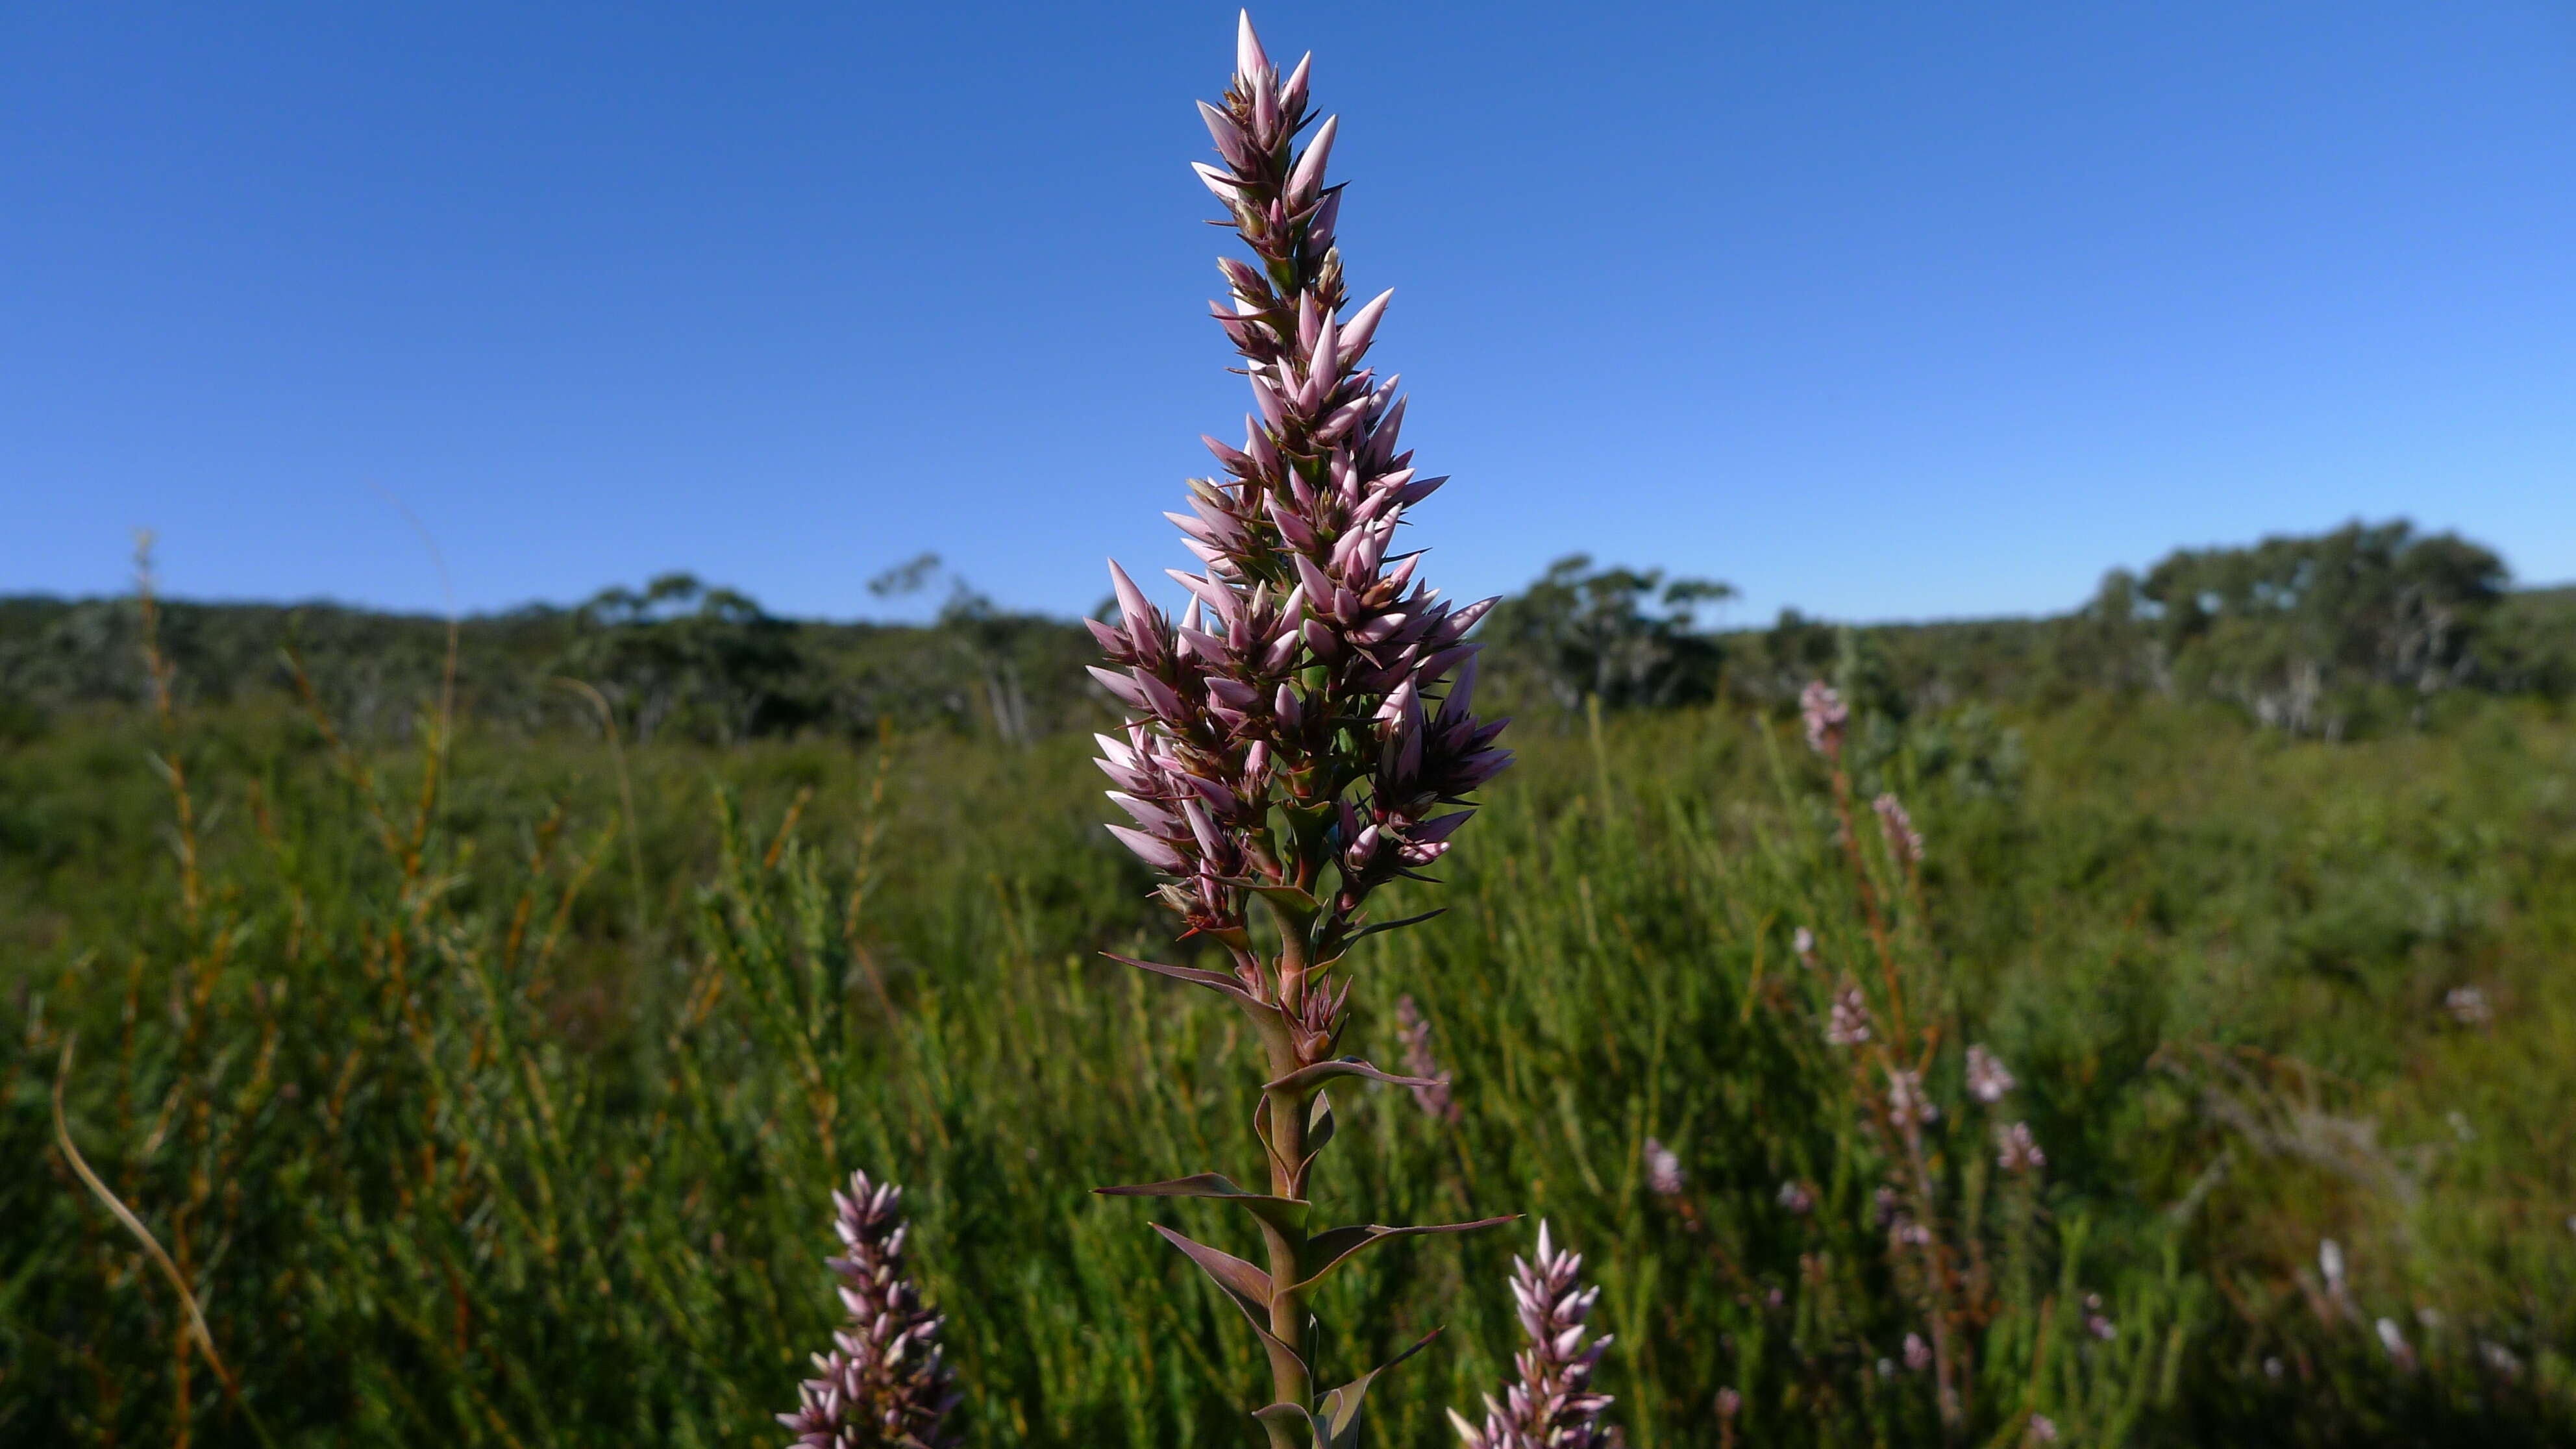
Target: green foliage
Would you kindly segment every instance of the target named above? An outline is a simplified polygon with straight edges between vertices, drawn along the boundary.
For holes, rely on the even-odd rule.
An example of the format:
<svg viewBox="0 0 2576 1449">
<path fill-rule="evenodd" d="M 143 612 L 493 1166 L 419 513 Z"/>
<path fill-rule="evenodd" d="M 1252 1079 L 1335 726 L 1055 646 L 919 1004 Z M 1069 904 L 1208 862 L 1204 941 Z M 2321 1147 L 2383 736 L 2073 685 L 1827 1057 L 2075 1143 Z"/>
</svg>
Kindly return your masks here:
<svg viewBox="0 0 2576 1449">
<path fill-rule="evenodd" d="M 1492 652 L 1495 673 L 1505 686 L 1537 691 L 1569 710 L 1591 697 L 1614 709 L 1704 703 L 1715 695 L 1723 656 L 1711 638 L 1695 628 L 1698 606 L 1735 597 L 1732 585 L 1703 579 L 1666 579 L 1661 570 L 1640 571 L 1621 566 L 1595 568 L 1589 554 L 1574 554 L 1556 560 L 1536 582 L 1498 604 L 1479 635 Z"/>
<path fill-rule="evenodd" d="M 1488 685 L 1500 697 L 1570 720 L 1590 697 L 1613 710 L 1735 703 L 1777 707 L 1821 677 L 1881 715 L 1947 711 L 1968 702 L 2053 708 L 2100 693 L 2220 700 L 2293 732 L 2347 737 L 2424 724 L 2461 691 L 2563 698 L 2576 689 L 2576 589 L 2508 591 L 2493 553 L 2450 535 L 2418 535 L 2402 521 L 2231 549 L 2178 550 L 2141 576 L 2113 569 L 2094 598 L 2065 616 L 1845 627 L 1784 610 L 1768 629 L 1711 632 L 1698 611 L 1733 594 L 1729 585 L 1566 558 L 1498 607 L 1482 629 Z M 561 682 L 573 678 L 602 691 L 630 739 L 676 733 L 703 744 L 813 734 L 865 739 L 881 726 L 943 730 L 1022 746 L 1049 733 L 1095 729 L 1108 715 L 1083 670 L 1098 650 L 1077 623 L 1003 610 L 923 554 L 870 582 L 882 599 L 948 588 L 935 622 L 921 627 L 776 619 L 746 595 L 680 574 L 600 594 L 576 610 L 533 607 L 457 623 L 456 708 L 482 728 L 518 735 L 597 731 L 595 706 Z M 292 606 L 164 603 L 162 633 L 184 703 L 256 702 L 298 695 L 286 644 L 342 731 L 365 741 L 409 741 L 448 680 L 448 623 L 316 604 Z M 86 708 L 145 698 L 133 601 L 0 597 L 0 741 L 23 740 Z"/>
<path fill-rule="evenodd" d="M 1245 1444 L 1262 1371 L 1222 1298 L 1094 1184 L 1261 1172 L 1237 1150 L 1247 1094 L 1225 1005 L 1155 991 L 1094 954 L 1167 949 L 1070 739 L 1005 750 L 929 730 L 854 748 L 824 740 L 635 748 L 631 829 L 608 758 L 583 743 L 476 730 L 404 751 L 338 751 L 308 723 L 244 704 L 197 712 L 168 740 L 133 716 L 81 717 L 0 747 L 0 1151 L 29 1169 L 0 1177 L 0 1443 L 173 1441 L 184 1409 L 196 1444 L 253 1442 L 204 1363 L 178 1353 L 178 1304 L 53 1147 L 48 1098 L 65 1037 L 81 1038 L 66 1093 L 75 1140 L 183 1267 L 244 1390 L 281 1443 L 761 1443 L 830 1324 L 826 1190 L 854 1164 L 908 1183 L 923 1267 L 966 1383 L 972 1443 Z M 2035 1408 L 2076 1442 L 2556 1441 L 2571 1428 L 2576 1298 L 2576 995 L 2556 967 L 2576 943 L 2576 726 L 2540 707 L 2489 703 L 2429 730 L 2328 747 L 2246 729 L 2229 709 L 2148 698 L 2027 714 L 1949 710 L 1854 722 L 1859 789 L 1901 792 L 1931 843 L 1906 971 L 1942 1030 L 1927 1079 L 1952 1134 L 1937 1163 L 1956 1231 L 1988 1244 L 1995 1301 L 1975 1364 L 1981 1434 Z M 1326 1189 L 1361 1222 L 1544 1213 L 1605 1283 L 1606 1382 L 1637 1445 L 1707 1443 L 1715 1390 L 1740 1389 L 1744 1443 L 1924 1443 L 1934 1420 L 1924 1376 L 1877 1369 L 1920 1324 L 1871 1200 L 1883 1177 L 1790 934 L 1812 924 L 1826 965 L 1869 958 L 1820 775 L 1787 724 L 1696 710 L 1613 716 L 1596 733 L 1530 738 L 1440 899 L 1440 921 L 1365 944 L 1355 1049 L 1394 1059 L 1393 996 L 1421 1002 L 1462 1116 L 1452 1128 L 1397 1089 L 1336 1090 L 1341 1141 Z M 1322 1289 L 1329 1373 L 1359 1373 L 1445 1323 L 1446 1335 L 1369 1397 L 1377 1442 L 1426 1446 L 1509 1371 L 1508 1234 L 1356 1259 Z M 2001 1053 L 2051 1164 L 2042 1193 L 2005 1192 L 1957 1065 L 1969 1041 Z M 177 761 L 193 795 L 196 906 L 187 905 L 170 792 L 149 754 Z M 1680 1153 L 1687 1195 L 1659 1198 L 1643 1175 L 1647 1137 Z M 2352 1264 L 2339 1297 L 2316 1267 L 2327 1236 Z M 2394 1323 L 2420 1366 L 2399 1371 L 2376 1333 Z"/>
<path fill-rule="evenodd" d="M 2371 686 L 2428 695 L 2464 683 L 2477 667 L 2477 634 L 2502 594 L 2506 571 L 2495 553 L 2450 534 L 2417 536 L 2405 521 L 2374 526 L 2353 523 L 2320 537 L 2270 537 L 2251 548 L 2176 551 L 2134 585 L 2136 601 L 2128 609 L 2189 691 L 2236 700 L 2264 721 L 2301 733 L 2338 733 Z"/>
<path fill-rule="evenodd" d="M 832 624 L 776 618 L 745 594 L 672 573 L 635 590 L 609 589 L 573 610 L 540 606 L 459 620 L 454 627 L 453 690 L 459 716 L 510 736 L 599 731 L 598 710 L 567 679 L 600 691 L 628 738 L 680 737 L 708 744 L 809 733 L 864 738 L 882 726 L 933 728 L 1020 744 L 1042 733 L 1092 725 L 1100 713 L 1081 667 L 1097 650 L 1079 627 L 1041 616 L 1009 613 L 961 586 L 931 626 Z M 300 698 L 299 670 L 342 732 L 362 741 L 415 740 L 425 706 L 450 688 L 450 623 L 317 603 L 294 606 L 162 603 L 159 634 L 184 704 L 259 704 Z M 138 613 L 132 599 L 66 601 L 0 597 L 0 741 L 26 737 L 58 714 L 145 700 Z"/>
<path fill-rule="evenodd" d="M 656 578 L 640 593 L 616 587 L 598 594 L 576 611 L 576 632 L 557 663 L 562 674 L 591 683 L 616 705 L 632 738 L 646 742 L 675 724 L 693 736 L 724 743 L 792 730 L 817 718 L 821 702 L 805 695 L 807 664 L 791 623 L 768 615 L 755 601 L 733 589 L 707 587 L 692 575 L 674 572 Z"/>
</svg>

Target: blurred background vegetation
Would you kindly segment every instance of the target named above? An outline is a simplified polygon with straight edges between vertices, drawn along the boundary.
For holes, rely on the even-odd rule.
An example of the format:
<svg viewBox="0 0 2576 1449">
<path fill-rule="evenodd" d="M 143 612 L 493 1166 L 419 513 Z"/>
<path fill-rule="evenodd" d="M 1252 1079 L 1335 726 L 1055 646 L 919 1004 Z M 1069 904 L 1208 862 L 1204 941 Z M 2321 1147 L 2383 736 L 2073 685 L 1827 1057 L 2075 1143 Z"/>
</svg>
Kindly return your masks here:
<svg viewBox="0 0 2576 1449">
<path fill-rule="evenodd" d="M 1139 868 L 1106 838 L 1084 732 L 1110 715 L 1079 680 L 1091 646 L 1064 621 L 1005 614 L 952 581 L 938 621 L 915 628 L 786 622 L 736 592 L 673 576 L 581 606 L 461 621 L 447 727 L 448 623 L 336 609 L 162 605 L 170 709 L 159 709 L 137 601 L 0 603 L 0 1148 L 20 1170 L 0 1174 L 0 1443 L 764 1444 L 831 1323 L 827 1189 L 853 1165 L 905 1181 L 979 1445 L 1242 1444 L 1260 1367 L 1229 1310 L 1144 1228 L 1155 1209 L 1086 1192 L 1225 1164 L 1251 1100 L 1234 1018 L 1100 962 L 1099 949 L 1175 953 Z M 1931 1080 L 1957 1213 L 2009 1219 L 1979 1361 L 1977 1442 L 2020 1443 L 2039 1412 L 2071 1443 L 2564 1443 L 2576 1423 L 2576 792 L 2576 593 L 2516 591 L 2476 545 L 2363 526 L 2171 558 L 2062 618 L 1906 627 L 1710 629 L 1723 586 L 1568 559 L 1487 626 L 1521 750 L 1441 887 L 1400 903 L 1450 914 L 1382 941 L 1360 970 L 1358 1049 L 1399 1061 L 1392 1003 L 1413 996 L 1461 1112 L 1453 1123 L 1396 1090 L 1351 1092 L 1323 1194 L 1353 1221 L 1544 1214 L 1599 1274 L 1617 1414 L 1638 1446 L 1718 1443 L 1717 1390 L 1742 1392 L 1741 1443 L 1936 1443 L 1928 1390 L 1899 1347 L 1915 1324 L 1873 1198 L 1885 1168 L 1822 1029 L 1829 977 L 1869 955 L 1823 773 L 1796 737 L 1794 691 L 1822 676 L 1853 699 L 1857 786 L 1901 794 L 1930 845 L 1902 925 L 1908 992 L 1939 1023 Z M 1331 1360 L 1357 1370 L 1442 1322 L 1450 1334 L 1373 1394 L 1384 1443 L 1425 1447 L 1508 1370 L 1510 1231 L 1383 1253 L 1333 1287 Z M 1958 1059 L 1972 1041 L 2008 1061 L 2049 1171 L 2026 1211 L 2003 1198 Z M 59 1081 L 69 1136 L 190 1282 L 237 1393 L 186 1340 L 181 1301 L 60 1149 L 52 1113 Z M 1647 1139 L 1678 1153 L 1684 1192 L 1651 1189 Z M 940 586 L 935 560 L 883 578 L 885 593 Z"/>
<path fill-rule="evenodd" d="M 1776 707 L 1817 676 L 1837 677 L 1868 707 L 1898 716 L 1976 701 L 2047 709 L 2100 690 L 2224 702 L 2265 725 L 2324 739 L 2424 723 L 2443 697 L 2463 692 L 2560 698 L 2576 688 L 2576 587 L 2514 589 L 2494 552 L 2451 535 L 2421 535 L 2399 520 L 2235 548 L 2176 551 L 2141 575 L 2114 569 L 2091 602 L 2059 617 L 1846 627 L 1784 611 L 1769 628 L 1718 628 L 1709 615 L 1734 595 L 1730 585 L 1568 557 L 1499 608 L 1484 629 L 1489 681 L 1523 712 L 1578 713 L 1588 698 L 1614 710 L 1725 702 Z M 455 700 L 462 717 L 504 737 L 599 729 L 596 705 L 562 681 L 580 679 L 606 697 L 627 740 L 724 743 L 805 735 L 865 740 L 885 726 L 1026 743 L 1045 734 L 1095 727 L 1104 698 L 1081 673 L 1097 651 L 1077 622 L 1005 611 L 925 554 L 869 582 L 878 598 L 946 592 L 930 625 L 805 622 L 770 616 L 750 595 L 679 573 L 604 591 L 576 608 L 541 606 L 456 620 Z M 296 659 L 344 733 L 372 741 L 407 741 L 447 681 L 449 621 L 332 606 L 168 603 L 162 606 L 161 637 L 183 703 L 294 699 Z M 56 714 L 144 699 L 135 600 L 0 597 L 0 736 L 26 738 Z"/>
</svg>

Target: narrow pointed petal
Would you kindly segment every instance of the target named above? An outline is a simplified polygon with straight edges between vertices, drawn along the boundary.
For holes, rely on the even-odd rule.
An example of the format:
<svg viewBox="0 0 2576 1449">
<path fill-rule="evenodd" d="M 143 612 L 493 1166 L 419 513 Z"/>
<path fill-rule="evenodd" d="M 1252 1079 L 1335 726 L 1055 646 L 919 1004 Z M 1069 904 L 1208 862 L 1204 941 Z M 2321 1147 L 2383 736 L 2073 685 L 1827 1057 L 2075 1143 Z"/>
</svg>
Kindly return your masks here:
<svg viewBox="0 0 2576 1449">
<path fill-rule="evenodd" d="M 1334 583 L 1315 562 L 1301 551 L 1293 556 L 1293 563 L 1300 581 L 1300 585 L 1307 593 L 1309 609 L 1316 608 L 1320 601 L 1331 600 L 1335 591 Z"/>
<path fill-rule="evenodd" d="M 1247 9 L 1239 12 L 1237 75 L 1250 80 L 1271 70 L 1271 65 L 1255 31 Z"/>
<path fill-rule="evenodd" d="M 1191 168 L 1201 181 L 1218 199 L 1231 205 L 1242 199 L 1244 194 L 1242 186 L 1226 173 L 1215 167 L 1202 163 L 1192 162 Z"/>
<path fill-rule="evenodd" d="M 1149 708 L 1165 720 L 1177 723 L 1187 717 L 1188 711 L 1180 696 L 1161 680 L 1139 669 L 1131 671 L 1131 676 Z"/>
<path fill-rule="evenodd" d="M 1114 590 L 1126 627 L 1132 636 L 1151 628 L 1152 609 L 1139 588 L 1114 559 L 1109 561 Z"/>
<path fill-rule="evenodd" d="M 1295 116 L 1302 110 L 1308 94 L 1311 69 L 1311 52 L 1307 52 L 1300 60 L 1280 89 L 1280 109 L 1289 116 Z"/>
<path fill-rule="evenodd" d="M 1235 603 L 1233 596 L 1226 588 L 1202 576 L 1189 574 L 1176 569 L 1166 569 L 1167 574 L 1179 582 L 1221 619 L 1230 617 Z"/>
<path fill-rule="evenodd" d="M 1389 289 L 1374 298 L 1341 327 L 1340 350 L 1346 358 L 1356 359 L 1367 349 L 1393 295 L 1393 290 Z"/>
<path fill-rule="evenodd" d="M 1337 133 L 1338 116 L 1328 118 L 1318 130 L 1292 172 L 1287 189 L 1287 197 L 1294 204 L 1301 206 L 1311 199 L 1320 188 L 1332 145 Z"/>
<path fill-rule="evenodd" d="M 1231 473 L 1240 478 L 1255 477 L 1258 471 L 1253 459 L 1246 452 L 1234 448 L 1209 435 L 1202 434 L 1202 441 L 1222 465 Z"/>
<path fill-rule="evenodd" d="M 1107 830 L 1147 865 L 1170 874 L 1185 874 L 1187 870 L 1185 858 L 1171 845 L 1139 830 L 1117 825 L 1107 825 Z"/>
<path fill-rule="evenodd" d="M 1098 666 L 1087 666 L 1087 670 L 1098 683 L 1115 697 L 1132 707 L 1141 709 L 1146 707 L 1144 694 L 1129 676 Z"/>
<path fill-rule="evenodd" d="M 1252 164 L 1253 150 L 1240 129 L 1226 113 L 1201 100 L 1198 106 L 1204 121 L 1219 151 L 1238 172 L 1249 169 Z"/>
<path fill-rule="evenodd" d="M 1107 791 L 1107 797 L 1135 820 L 1138 825 L 1150 829 L 1170 830 L 1183 824 L 1179 816 L 1155 804 L 1121 791 Z"/>
<path fill-rule="evenodd" d="M 1425 499 L 1447 482 L 1451 475 L 1442 475 L 1408 483 L 1398 494 L 1398 501 L 1401 506 L 1409 507 Z"/>
</svg>

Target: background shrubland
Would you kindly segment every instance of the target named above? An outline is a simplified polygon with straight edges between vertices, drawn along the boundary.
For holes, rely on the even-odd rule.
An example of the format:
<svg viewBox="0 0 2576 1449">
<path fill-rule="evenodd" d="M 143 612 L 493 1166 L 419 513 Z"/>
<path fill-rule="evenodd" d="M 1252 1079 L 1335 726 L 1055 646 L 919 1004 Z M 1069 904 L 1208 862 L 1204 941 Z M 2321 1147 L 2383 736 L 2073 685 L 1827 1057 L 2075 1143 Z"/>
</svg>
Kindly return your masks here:
<svg viewBox="0 0 2576 1449">
<path fill-rule="evenodd" d="M 1592 697 L 1613 710 L 1713 703 L 1781 707 L 1817 676 L 1833 677 L 1871 709 L 1896 716 L 1976 702 L 2049 708 L 2099 690 L 2217 701 L 2288 732 L 2330 738 L 2423 723 L 2442 698 L 2466 692 L 2562 698 L 2576 688 L 2576 587 L 2514 590 L 2492 550 L 2397 521 L 2239 547 L 2176 551 L 2142 574 L 2114 569 L 2083 607 L 2055 617 L 1846 628 L 1786 610 L 1767 628 L 1719 628 L 1731 585 L 1567 556 L 1497 610 L 1485 627 L 1487 685 L 1532 710 L 1576 712 Z M 539 606 L 458 620 L 454 700 L 463 719 L 500 738 L 599 728 L 595 704 L 561 683 L 576 678 L 601 691 L 629 740 L 718 742 L 811 735 L 864 740 L 885 724 L 1022 743 L 1048 733 L 1095 728 L 1103 697 L 1081 672 L 1098 650 L 1078 623 L 1004 610 L 925 554 L 872 580 L 877 596 L 943 595 L 928 625 L 815 622 L 772 617 L 751 596 L 680 573 L 602 592 L 573 609 Z M 447 682 L 449 621 L 320 605 L 168 604 L 159 627 L 182 702 L 294 701 L 293 654 L 342 732 L 371 741 L 407 740 Z M 134 601 L 0 597 L 0 737 L 28 737 L 55 716 L 146 697 Z"/>
<path fill-rule="evenodd" d="M 909 1183 L 919 1269 L 942 1308 L 974 1444 L 1238 1444 L 1260 1371 L 1226 1305 L 1095 1184 L 1231 1170 L 1246 1100 L 1230 1015 L 1117 974 L 1095 952 L 1169 948 L 1139 868 L 1102 833 L 1076 631 L 957 598 L 927 629 L 792 624 L 727 591 L 671 579 L 574 610 L 465 623 L 452 728 L 440 724 L 446 625 L 345 611 L 167 607 L 175 709 L 156 711 L 132 602 L 7 605 L 0 770 L 0 1138 L 0 1402 L 0 1443 L 765 1443 L 831 1323 L 827 1190 L 854 1165 Z M 2020 1442 L 2036 1412 L 2080 1443 L 2560 1442 L 2576 1423 L 2576 990 L 2576 729 L 2562 703 L 2575 646 L 2564 596 L 2511 593 L 2473 545 L 2359 528 L 2171 559 L 2068 618 L 1907 629 L 1706 631 L 1712 587 L 1571 562 L 1488 625 L 1522 753 L 1436 899 L 1450 914 L 1377 950 L 1356 1048 L 1402 1061 L 1390 1001 L 1413 997 L 1458 1112 L 1453 1122 L 1399 1089 L 1350 1092 L 1327 1190 L 1365 1221 L 1543 1213 L 1603 1285 L 1604 1381 L 1634 1444 L 1935 1442 L 1932 1397 L 1902 1347 L 1922 1323 L 1875 1196 L 1884 1179 L 1847 1058 L 1824 1041 L 1837 973 L 1878 970 L 1822 764 L 1798 738 L 1795 691 L 1821 675 L 1855 704 L 1846 757 L 1860 798 L 1897 793 L 1928 842 L 1915 890 L 1872 852 L 1928 1048 L 1947 1227 L 1995 1258 L 1977 1368 L 1978 1441 Z M 1385 1443 L 1431 1446 L 1508 1365 L 1507 1232 L 1369 1260 L 1331 1287 L 1332 1358 L 1362 1368 L 1445 1322 L 1450 1334 L 1373 1395 Z M 246 1411 L 183 1340 L 179 1301 L 56 1146 L 50 1099 L 73 1036 L 63 1099 L 71 1137 L 192 1282 Z M 2020 1199 L 1983 1133 L 2025 1120 L 2048 1162 Z M 1993 1109 L 1962 1089 L 1966 1046 L 1988 1045 L 2020 1081 Z"/>
</svg>

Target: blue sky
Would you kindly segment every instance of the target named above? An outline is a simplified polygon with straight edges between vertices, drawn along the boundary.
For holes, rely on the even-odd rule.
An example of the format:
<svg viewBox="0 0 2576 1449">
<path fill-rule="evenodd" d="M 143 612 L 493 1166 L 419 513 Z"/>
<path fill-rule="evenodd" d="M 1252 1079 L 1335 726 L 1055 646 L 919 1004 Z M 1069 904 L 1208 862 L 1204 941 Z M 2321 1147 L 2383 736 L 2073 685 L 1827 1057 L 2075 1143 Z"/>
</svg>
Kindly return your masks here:
<svg viewBox="0 0 2576 1449">
<path fill-rule="evenodd" d="M 882 613 L 864 580 L 926 549 L 1005 604 L 1072 613 L 1104 593 L 1101 561 L 1186 562 L 1160 515 L 1247 403 L 1204 310 L 1220 236 L 1185 163 L 1207 153 L 1190 101 L 1223 86 L 1232 6 L 81 6 L 32 0 L 0 15 L 0 592 L 119 589 L 133 526 L 154 526 L 171 592 L 442 608 L 440 580 L 391 495 L 436 537 L 466 609 L 555 600 L 685 567 L 800 616 Z M 1514 587 L 1567 550 L 1735 581 L 1742 623 L 1784 606 L 1864 620 L 2056 610 L 2166 549 L 2401 514 L 2495 544 L 2526 581 L 2576 580 L 2576 8 L 2554 3 L 1297 6 L 1255 9 L 1273 53 L 1315 50 L 1318 99 L 1342 115 L 1343 243 L 1357 290 L 1398 290 L 1378 351 L 1415 391 L 1407 438 L 1456 483 L 1416 514 L 1436 582 L 1468 595 Z"/>
</svg>

